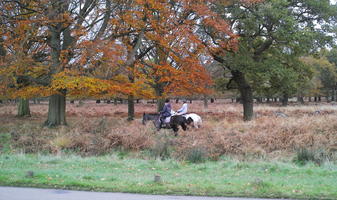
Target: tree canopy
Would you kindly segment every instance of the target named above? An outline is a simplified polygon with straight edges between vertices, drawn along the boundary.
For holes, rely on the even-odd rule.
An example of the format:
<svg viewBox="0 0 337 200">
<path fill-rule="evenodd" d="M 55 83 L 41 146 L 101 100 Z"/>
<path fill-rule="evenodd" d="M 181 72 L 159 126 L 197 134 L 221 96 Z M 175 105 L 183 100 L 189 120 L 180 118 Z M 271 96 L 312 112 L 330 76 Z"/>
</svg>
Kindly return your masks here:
<svg viewBox="0 0 337 200">
<path fill-rule="evenodd" d="M 221 48 L 217 43 L 223 39 L 218 36 L 216 32 L 204 26 L 205 33 L 214 41 L 214 48 L 210 48 L 213 58 L 232 74 L 232 78 L 227 85 L 239 89 L 244 105 L 244 119 L 248 120 L 252 119 L 253 113 L 253 92 L 275 88 L 279 91 L 283 92 L 285 97 L 295 92 L 298 84 L 312 78 L 310 69 L 303 64 L 300 60 L 301 56 L 310 54 L 332 43 L 335 38 L 334 27 L 333 25 L 336 20 L 336 6 L 331 6 L 328 0 L 320 1 L 315 0 L 305 1 L 271 0 L 262 2 L 255 4 L 249 4 L 239 1 L 229 5 L 216 1 L 212 9 L 228 21 L 233 31 L 238 37 L 239 43 L 237 51 L 234 51 Z"/>
<path fill-rule="evenodd" d="M 286 98 L 291 95 L 298 94 L 299 88 L 307 88 L 316 72 L 303 56 L 311 55 L 330 44 L 336 39 L 334 23 L 336 19 L 336 5 L 330 5 L 329 0 L 270 0 L 266 1 L 258 0 L 223 1 L 213 0 L 159 0 L 65 0 L 59 1 L 37 0 L 25 0 L 21 1 L 0 1 L 1 28 L 0 49 L 0 93 L 2 97 L 28 99 L 34 97 L 49 96 L 49 114 L 45 124 L 49 126 L 66 124 L 65 113 L 65 97 L 78 98 L 111 98 L 120 97 L 129 99 L 129 118 L 133 120 L 134 112 L 133 98 L 152 98 L 163 99 L 170 96 L 188 96 L 196 94 L 210 94 L 214 81 L 205 67 L 213 61 L 217 61 L 223 69 L 222 73 L 229 82 L 220 84 L 239 90 L 244 103 L 244 120 L 250 120 L 253 115 L 253 95 L 282 95 Z M 328 74 L 335 70 L 329 67 L 320 68 L 321 83 L 329 89 L 334 78 Z M 336 64 L 333 51 L 325 58 Z"/>
</svg>

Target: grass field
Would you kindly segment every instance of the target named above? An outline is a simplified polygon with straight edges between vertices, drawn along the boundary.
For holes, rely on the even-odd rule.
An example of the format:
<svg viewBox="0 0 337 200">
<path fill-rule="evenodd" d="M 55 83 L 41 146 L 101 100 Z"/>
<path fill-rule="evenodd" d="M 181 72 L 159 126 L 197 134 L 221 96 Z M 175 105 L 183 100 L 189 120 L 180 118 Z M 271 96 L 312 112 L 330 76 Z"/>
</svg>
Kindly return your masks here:
<svg viewBox="0 0 337 200">
<path fill-rule="evenodd" d="M 319 167 L 312 163 L 302 166 L 289 163 L 258 161 L 245 162 L 227 158 L 223 158 L 216 162 L 209 161 L 199 164 L 180 162 L 170 159 L 163 161 L 159 160 L 134 158 L 130 155 L 124 158 L 117 154 L 107 156 L 93 157 L 65 156 L 10 154 L 1 154 L 0 159 L 0 184 L 5 185 L 76 189 L 85 190 L 127 192 L 157 194 L 174 194 L 220 196 L 237 196 L 283 198 L 326 199 L 337 199 L 337 166 L 327 163 Z M 158 182 L 154 181 L 154 175 L 159 175 L 162 180 Z"/>
<path fill-rule="evenodd" d="M 155 112 L 155 104 L 136 104 L 136 121 L 127 122 L 127 105 L 98 104 L 88 101 L 82 105 L 74 104 L 67 104 L 67 120 L 69 125 L 50 129 L 41 126 L 47 115 L 47 104 L 31 105 L 32 118 L 16 118 L 16 105 L 0 105 L 0 185 L 50 187 L 87 190 L 150 193 L 157 194 L 176 194 L 226 196 L 269 197 L 327 199 L 337 199 L 337 152 L 337 106 L 330 104 L 293 105 L 285 107 L 261 104 L 255 106 L 255 119 L 249 122 L 242 122 L 242 105 L 225 102 L 217 102 L 204 109 L 201 101 L 190 104 L 190 112 L 198 113 L 203 119 L 203 126 L 199 129 L 191 128 L 185 132 L 180 129 L 178 137 L 174 137 L 170 130 L 156 131 L 152 123 L 141 125 L 142 112 Z M 154 183 L 154 175 L 161 175 L 162 182 Z M 177 109 L 181 105 L 173 103 L 173 108 Z"/>
</svg>

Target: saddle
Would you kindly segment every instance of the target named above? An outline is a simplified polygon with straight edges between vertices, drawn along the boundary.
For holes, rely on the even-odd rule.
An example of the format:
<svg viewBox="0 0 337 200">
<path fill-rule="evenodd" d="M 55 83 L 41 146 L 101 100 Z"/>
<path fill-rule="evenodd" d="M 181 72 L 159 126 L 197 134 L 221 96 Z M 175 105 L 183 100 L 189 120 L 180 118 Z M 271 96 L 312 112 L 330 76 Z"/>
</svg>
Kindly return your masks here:
<svg viewBox="0 0 337 200">
<path fill-rule="evenodd" d="M 162 122 L 160 119 L 160 128 L 170 128 L 170 122 L 171 116 L 168 117 L 166 117 Z"/>
<path fill-rule="evenodd" d="M 170 123 L 171 116 L 167 117 L 166 117 L 163 122 L 163 123 L 168 124 Z"/>
</svg>

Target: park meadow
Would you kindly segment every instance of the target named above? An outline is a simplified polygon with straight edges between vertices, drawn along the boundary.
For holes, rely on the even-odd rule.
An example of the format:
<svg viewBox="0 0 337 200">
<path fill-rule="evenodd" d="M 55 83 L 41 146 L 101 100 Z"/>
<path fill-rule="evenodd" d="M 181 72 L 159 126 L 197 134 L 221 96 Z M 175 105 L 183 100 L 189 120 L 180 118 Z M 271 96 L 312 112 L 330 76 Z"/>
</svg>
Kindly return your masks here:
<svg viewBox="0 0 337 200">
<path fill-rule="evenodd" d="M 337 199 L 337 0 L 82 0 L 7 0 L 0 2 L 0 186 L 13 186 L 153 194 L 279 198 L 300 199 Z M 165 123 L 163 118 L 172 114 L 170 106 L 176 112 L 181 106 L 187 100 L 189 116 L 174 115 Z M 202 118 L 202 125 L 198 128 L 185 125 L 191 122 L 195 123 Z M 145 118 L 152 119 L 143 124 Z"/>
<path fill-rule="evenodd" d="M 103 191 L 132 192 L 158 194 L 178 194 L 220 196 L 234 196 L 332 199 L 337 198 L 335 181 L 337 177 L 336 153 L 337 107 L 332 103 L 300 105 L 293 103 L 286 108 L 276 104 L 255 104 L 255 118 L 247 123 L 242 120 L 242 105 L 222 100 L 217 100 L 206 108 L 202 101 L 193 101 L 189 106 L 190 112 L 198 113 L 203 118 L 203 126 L 198 129 L 191 127 L 186 131 L 180 129 L 176 138 L 171 130 L 163 130 L 157 131 L 152 121 L 142 125 L 142 114 L 155 111 L 157 105 L 144 102 L 136 104 L 136 118 L 131 122 L 127 120 L 127 105 L 123 104 L 116 105 L 103 103 L 97 104 L 93 101 L 85 101 L 66 104 L 68 125 L 50 129 L 42 126 L 47 114 L 48 106 L 45 102 L 30 105 L 32 117 L 16 118 L 17 108 L 15 104 L 1 105 L 1 128 L 0 185 L 27 186 Z M 174 109 L 180 108 L 181 103 L 171 103 Z M 155 181 L 155 175 L 160 177 L 159 182 Z"/>
</svg>

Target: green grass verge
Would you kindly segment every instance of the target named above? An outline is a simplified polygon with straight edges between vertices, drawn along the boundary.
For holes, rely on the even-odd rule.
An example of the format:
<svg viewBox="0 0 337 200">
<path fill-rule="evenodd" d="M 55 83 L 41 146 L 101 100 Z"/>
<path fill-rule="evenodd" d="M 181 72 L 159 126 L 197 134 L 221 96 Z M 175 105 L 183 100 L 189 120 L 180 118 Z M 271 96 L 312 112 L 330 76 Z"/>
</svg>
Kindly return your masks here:
<svg viewBox="0 0 337 200">
<path fill-rule="evenodd" d="M 263 161 L 253 162 L 243 162 L 232 159 L 225 159 L 215 162 L 208 161 L 200 164 L 194 164 L 172 160 L 147 160 L 135 158 L 121 158 L 115 155 L 96 157 L 83 157 L 72 155 L 63 156 L 41 155 L 9 154 L 0 154 L 0 186 L 23 186 L 47 188 L 55 188 L 100 191 L 125 192 L 151 194 L 205 195 L 210 196 L 266 197 L 271 198 L 292 198 L 315 199 L 337 199 L 337 166 L 326 163 L 320 167 L 310 163 L 304 166 L 298 166 L 292 163 L 270 162 Z M 154 182 L 154 175 L 161 175 L 162 182 Z M 34 176 L 28 176 L 26 171 L 32 171 Z"/>
</svg>

